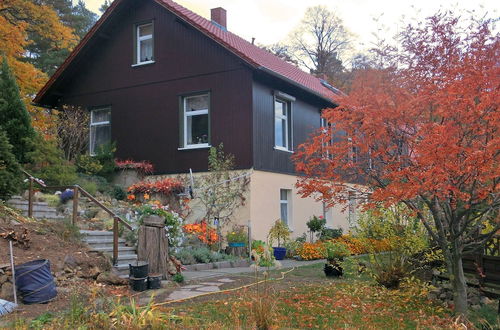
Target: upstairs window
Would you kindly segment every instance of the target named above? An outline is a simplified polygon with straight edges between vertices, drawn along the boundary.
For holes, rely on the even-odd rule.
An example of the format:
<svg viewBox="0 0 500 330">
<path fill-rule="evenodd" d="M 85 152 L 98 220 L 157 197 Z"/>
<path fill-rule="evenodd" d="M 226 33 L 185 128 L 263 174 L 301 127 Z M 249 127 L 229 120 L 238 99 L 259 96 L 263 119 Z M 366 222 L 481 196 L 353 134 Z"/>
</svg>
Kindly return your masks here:
<svg viewBox="0 0 500 330">
<path fill-rule="evenodd" d="M 196 148 L 209 147 L 209 93 L 201 94 L 190 96 L 186 96 L 182 98 L 182 109 L 181 119 L 183 123 L 181 127 L 183 126 L 181 140 L 182 140 L 181 147 L 186 148 Z"/>
<path fill-rule="evenodd" d="M 148 24 L 136 25 L 136 46 L 135 52 L 136 64 L 141 64 L 150 63 L 154 62 L 153 47 L 153 23 L 146 23 Z"/>
<path fill-rule="evenodd" d="M 89 151 L 91 155 L 95 155 L 99 147 L 111 142 L 111 109 L 108 107 L 102 108 L 91 110 L 90 135 L 90 149 Z"/>
<path fill-rule="evenodd" d="M 291 117 L 291 102 L 287 100 L 276 97 L 274 104 L 274 120 L 275 142 L 275 148 L 281 150 L 290 151 L 292 150 Z"/>
</svg>

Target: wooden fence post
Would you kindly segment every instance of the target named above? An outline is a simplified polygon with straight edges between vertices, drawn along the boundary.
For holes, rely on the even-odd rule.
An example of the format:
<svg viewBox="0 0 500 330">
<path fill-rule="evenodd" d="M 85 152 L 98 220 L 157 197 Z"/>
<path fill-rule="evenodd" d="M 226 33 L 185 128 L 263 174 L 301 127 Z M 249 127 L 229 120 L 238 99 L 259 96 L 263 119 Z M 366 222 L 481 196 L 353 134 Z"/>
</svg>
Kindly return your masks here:
<svg viewBox="0 0 500 330">
<path fill-rule="evenodd" d="M 78 213 L 78 204 L 79 192 L 78 187 L 76 184 L 73 189 L 73 208 L 72 221 L 72 225 L 76 225 Z"/>
<path fill-rule="evenodd" d="M 116 265 L 118 261 L 118 244 L 119 234 L 118 221 L 117 217 L 114 217 L 113 220 L 113 265 Z"/>
<path fill-rule="evenodd" d="M 28 204 L 28 217 L 33 217 L 33 177 L 30 176 L 29 179 Z"/>
</svg>

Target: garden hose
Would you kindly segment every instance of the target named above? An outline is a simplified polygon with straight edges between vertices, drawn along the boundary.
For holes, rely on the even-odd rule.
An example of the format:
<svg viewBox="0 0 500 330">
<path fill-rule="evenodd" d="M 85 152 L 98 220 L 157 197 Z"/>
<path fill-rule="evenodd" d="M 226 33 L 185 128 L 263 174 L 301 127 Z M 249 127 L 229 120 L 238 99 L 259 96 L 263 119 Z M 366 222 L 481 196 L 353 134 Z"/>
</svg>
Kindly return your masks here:
<svg viewBox="0 0 500 330">
<path fill-rule="evenodd" d="M 281 276 L 280 278 L 270 279 L 266 279 L 238 287 L 219 291 L 204 293 L 194 296 L 180 299 L 172 300 L 154 304 L 152 304 L 152 307 L 156 307 L 173 303 L 180 302 L 204 296 L 209 296 L 207 295 L 215 294 L 231 292 L 235 291 L 254 286 L 258 284 L 263 283 L 267 281 L 277 281 L 285 279 L 285 275 L 293 271 L 297 267 L 294 267 L 290 269 L 291 270 L 281 272 Z"/>
</svg>

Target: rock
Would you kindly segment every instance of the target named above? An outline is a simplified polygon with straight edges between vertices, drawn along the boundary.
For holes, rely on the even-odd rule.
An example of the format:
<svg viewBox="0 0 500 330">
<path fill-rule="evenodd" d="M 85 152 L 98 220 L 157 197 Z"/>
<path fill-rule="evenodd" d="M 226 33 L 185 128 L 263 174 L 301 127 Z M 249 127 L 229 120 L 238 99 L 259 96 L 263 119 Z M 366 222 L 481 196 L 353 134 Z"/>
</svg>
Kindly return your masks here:
<svg viewBox="0 0 500 330">
<path fill-rule="evenodd" d="M 469 304 L 472 305 L 479 305 L 480 303 L 480 298 L 478 297 L 474 297 L 470 299 L 469 300 Z"/>
<path fill-rule="evenodd" d="M 447 296 L 447 294 L 445 293 L 441 293 L 439 296 L 440 299 L 445 300 L 446 300 Z"/>
<path fill-rule="evenodd" d="M 1 286 L 0 295 L 0 299 L 3 299 L 8 301 L 12 301 L 14 300 L 13 287 L 12 283 L 8 282 L 6 282 Z"/>
<path fill-rule="evenodd" d="M 78 264 L 74 256 L 70 255 L 65 255 L 63 263 L 64 263 L 64 267 L 75 268 L 79 265 Z"/>
<path fill-rule="evenodd" d="M 115 285 L 125 285 L 127 284 L 127 280 L 122 278 L 115 274 L 110 272 L 105 272 L 99 274 L 96 279 L 98 283 L 108 284 Z"/>
<path fill-rule="evenodd" d="M 3 274 L 5 275 L 0 275 L 0 286 L 3 286 L 1 285 L 8 281 L 8 279 L 7 275 Z"/>
<path fill-rule="evenodd" d="M 471 309 L 476 310 L 476 311 L 480 309 L 481 307 L 481 306 L 477 304 L 473 304 L 471 307 Z"/>
<path fill-rule="evenodd" d="M 95 267 L 92 267 L 86 271 L 82 271 L 78 273 L 78 276 L 87 279 L 96 279 L 102 271 L 97 267 L 93 266 Z"/>
<path fill-rule="evenodd" d="M 483 305 L 492 304 L 494 301 L 491 299 L 487 297 L 484 296 L 480 298 L 480 303 Z"/>
</svg>

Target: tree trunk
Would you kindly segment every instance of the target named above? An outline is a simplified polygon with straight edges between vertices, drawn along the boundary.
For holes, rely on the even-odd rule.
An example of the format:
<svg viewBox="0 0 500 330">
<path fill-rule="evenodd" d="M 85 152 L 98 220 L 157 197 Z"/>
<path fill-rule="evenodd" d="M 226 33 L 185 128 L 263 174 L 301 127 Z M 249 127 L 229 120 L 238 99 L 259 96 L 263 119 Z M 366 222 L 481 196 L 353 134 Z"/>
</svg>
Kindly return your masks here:
<svg viewBox="0 0 500 330">
<path fill-rule="evenodd" d="M 444 252 L 448 270 L 450 276 L 450 280 L 453 289 L 453 293 L 454 311 L 459 314 L 466 316 L 468 308 L 467 295 L 467 286 L 463 270 L 462 258 L 462 254 L 455 245 L 451 248 L 449 248 Z"/>
</svg>

